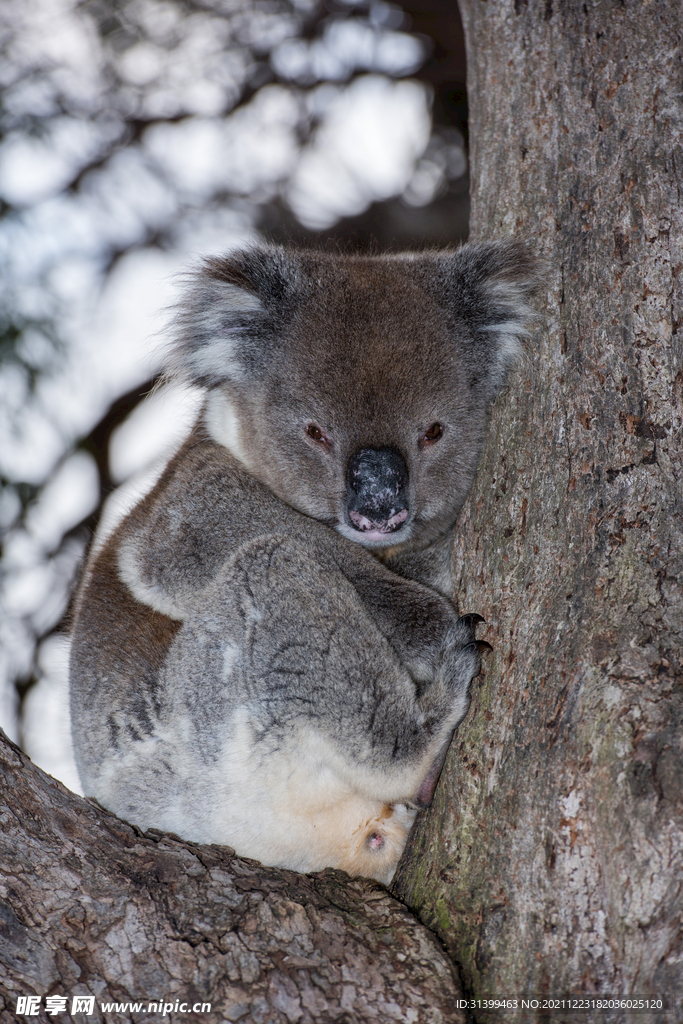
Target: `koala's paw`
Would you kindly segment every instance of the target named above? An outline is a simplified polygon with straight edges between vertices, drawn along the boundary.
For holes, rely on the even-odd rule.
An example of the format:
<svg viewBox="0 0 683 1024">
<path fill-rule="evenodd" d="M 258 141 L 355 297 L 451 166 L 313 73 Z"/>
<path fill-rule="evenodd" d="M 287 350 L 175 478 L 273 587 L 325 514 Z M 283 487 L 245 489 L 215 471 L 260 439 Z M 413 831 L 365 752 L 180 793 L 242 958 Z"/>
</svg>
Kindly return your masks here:
<svg viewBox="0 0 683 1024">
<path fill-rule="evenodd" d="M 485 621 L 479 614 L 468 614 L 460 617 L 449 629 L 442 650 L 440 673 L 444 681 L 456 692 L 466 692 L 471 680 L 478 675 L 481 669 L 481 658 L 484 653 L 493 650 L 488 642 L 476 639 L 476 626 Z"/>
</svg>

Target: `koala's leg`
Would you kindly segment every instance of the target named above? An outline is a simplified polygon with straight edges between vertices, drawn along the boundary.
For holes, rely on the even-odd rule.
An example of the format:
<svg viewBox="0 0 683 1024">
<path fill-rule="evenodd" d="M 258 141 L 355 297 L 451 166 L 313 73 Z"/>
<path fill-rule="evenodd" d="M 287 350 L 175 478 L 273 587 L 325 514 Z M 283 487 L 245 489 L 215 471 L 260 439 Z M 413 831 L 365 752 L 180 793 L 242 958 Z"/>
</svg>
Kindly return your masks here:
<svg viewBox="0 0 683 1024">
<path fill-rule="evenodd" d="M 164 684 L 180 746 L 176 756 L 182 764 L 202 763 L 194 778 L 188 771 L 178 782 L 178 804 L 191 821 L 167 821 L 162 825 L 189 837 L 230 844 L 243 854 L 305 870 L 328 864 L 344 867 L 372 848 L 372 835 L 381 852 L 389 841 L 379 822 L 389 822 L 403 839 L 410 822 L 401 820 L 396 805 L 414 801 L 467 705 L 467 688 L 480 663 L 469 624 L 455 621 L 431 680 L 417 686 L 344 574 L 323 568 L 307 549 L 290 538 L 269 535 L 244 545 L 204 592 L 174 640 L 167 660 Z"/>
</svg>

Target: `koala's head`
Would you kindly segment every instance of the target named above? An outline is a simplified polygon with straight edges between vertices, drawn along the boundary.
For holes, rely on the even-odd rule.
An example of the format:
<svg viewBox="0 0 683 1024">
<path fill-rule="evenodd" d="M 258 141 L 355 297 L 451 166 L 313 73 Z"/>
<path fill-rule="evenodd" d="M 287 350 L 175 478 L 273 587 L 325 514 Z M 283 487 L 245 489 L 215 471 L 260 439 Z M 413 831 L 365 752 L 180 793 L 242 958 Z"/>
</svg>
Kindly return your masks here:
<svg viewBox="0 0 683 1024">
<path fill-rule="evenodd" d="M 516 360 L 533 317 L 527 301 L 538 283 L 538 264 L 522 243 L 505 242 L 465 246 L 456 251 L 365 257 L 263 247 L 206 260 L 195 276 L 180 314 L 171 371 L 207 388 L 206 426 L 215 440 L 226 447 L 248 471 L 288 504 L 369 548 L 418 548 L 450 529 L 471 486 L 486 430 L 489 408 Z"/>
</svg>

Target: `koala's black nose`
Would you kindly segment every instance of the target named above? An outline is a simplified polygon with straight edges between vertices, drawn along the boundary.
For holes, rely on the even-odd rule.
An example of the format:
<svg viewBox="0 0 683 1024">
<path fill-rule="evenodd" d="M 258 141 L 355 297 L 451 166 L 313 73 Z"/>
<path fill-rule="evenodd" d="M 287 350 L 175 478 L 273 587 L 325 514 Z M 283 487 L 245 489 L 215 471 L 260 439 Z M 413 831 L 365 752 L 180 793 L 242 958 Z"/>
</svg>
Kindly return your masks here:
<svg viewBox="0 0 683 1024">
<path fill-rule="evenodd" d="M 391 448 L 371 449 L 360 450 L 350 462 L 347 475 L 347 508 L 350 521 L 354 528 L 365 534 L 387 534 L 398 530 L 408 517 L 408 471 L 404 460 L 399 452 Z"/>
</svg>

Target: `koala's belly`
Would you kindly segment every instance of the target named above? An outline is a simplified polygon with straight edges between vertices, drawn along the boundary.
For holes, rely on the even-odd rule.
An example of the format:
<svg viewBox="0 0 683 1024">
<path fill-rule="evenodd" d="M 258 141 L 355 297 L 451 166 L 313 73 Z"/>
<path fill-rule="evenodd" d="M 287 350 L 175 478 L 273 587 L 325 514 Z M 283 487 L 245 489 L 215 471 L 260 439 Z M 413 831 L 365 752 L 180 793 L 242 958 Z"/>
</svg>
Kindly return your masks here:
<svg viewBox="0 0 683 1024">
<path fill-rule="evenodd" d="M 392 805 L 355 791 L 352 784 L 340 776 L 313 737 L 293 734 L 291 743 L 255 742 L 253 725 L 245 709 L 238 709 L 229 725 L 229 737 L 210 763 L 201 755 L 192 726 L 178 716 L 169 727 L 159 724 L 151 735 L 121 744 L 90 773 L 86 792 L 121 817 L 144 829 L 152 827 L 172 832 L 187 840 L 231 846 L 239 855 L 306 873 L 332 867 L 390 883 L 417 811 L 402 804 Z"/>
</svg>

